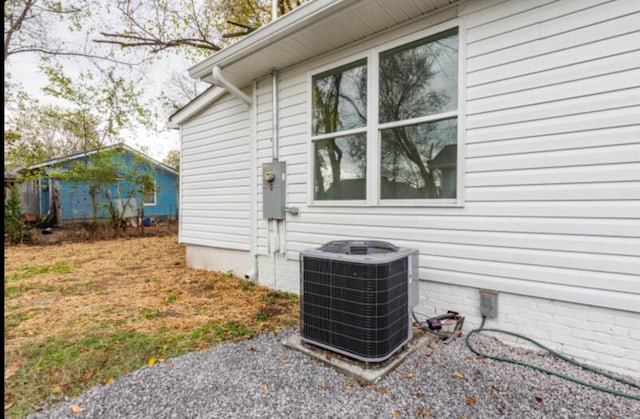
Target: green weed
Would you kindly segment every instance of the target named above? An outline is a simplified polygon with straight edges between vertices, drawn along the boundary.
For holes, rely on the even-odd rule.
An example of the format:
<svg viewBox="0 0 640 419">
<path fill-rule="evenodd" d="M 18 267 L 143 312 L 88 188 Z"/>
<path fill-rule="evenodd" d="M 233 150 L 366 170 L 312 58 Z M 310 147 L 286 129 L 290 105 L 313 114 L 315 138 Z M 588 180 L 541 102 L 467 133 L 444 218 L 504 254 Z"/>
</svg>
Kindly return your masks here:
<svg viewBox="0 0 640 419">
<path fill-rule="evenodd" d="M 161 313 L 157 310 L 148 310 L 144 309 L 142 313 L 142 317 L 147 320 L 151 320 L 157 318 L 161 316 Z"/>
</svg>

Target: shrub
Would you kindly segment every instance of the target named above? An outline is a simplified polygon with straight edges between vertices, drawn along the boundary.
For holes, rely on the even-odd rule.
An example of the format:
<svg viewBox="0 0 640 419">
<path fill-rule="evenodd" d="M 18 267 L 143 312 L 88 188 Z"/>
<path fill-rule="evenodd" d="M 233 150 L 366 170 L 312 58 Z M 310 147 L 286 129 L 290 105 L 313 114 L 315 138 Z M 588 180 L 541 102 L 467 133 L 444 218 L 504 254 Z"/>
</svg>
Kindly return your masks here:
<svg viewBox="0 0 640 419">
<path fill-rule="evenodd" d="M 22 206 L 21 204 L 19 188 L 14 184 L 11 188 L 9 198 L 5 201 L 4 224 L 5 233 L 11 242 L 18 243 L 22 243 L 24 235 L 25 224 L 22 218 Z"/>
</svg>

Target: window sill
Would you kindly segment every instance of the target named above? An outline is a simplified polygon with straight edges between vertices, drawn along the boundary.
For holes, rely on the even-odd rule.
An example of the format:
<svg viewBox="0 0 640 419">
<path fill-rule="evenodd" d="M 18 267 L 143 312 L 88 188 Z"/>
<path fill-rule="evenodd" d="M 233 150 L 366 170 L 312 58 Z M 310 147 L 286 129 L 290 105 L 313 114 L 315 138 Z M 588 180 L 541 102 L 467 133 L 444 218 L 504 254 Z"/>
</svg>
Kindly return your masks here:
<svg viewBox="0 0 640 419">
<path fill-rule="evenodd" d="M 435 200 L 438 202 L 429 202 L 413 200 L 394 201 L 390 200 L 377 203 L 369 203 L 361 201 L 313 201 L 307 204 L 310 207 L 354 207 L 377 208 L 386 208 L 419 207 L 425 208 L 432 207 L 441 207 L 460 208 L 464 207 L 464 202 L 459 202 L 455 200 Z"/>
</svg>

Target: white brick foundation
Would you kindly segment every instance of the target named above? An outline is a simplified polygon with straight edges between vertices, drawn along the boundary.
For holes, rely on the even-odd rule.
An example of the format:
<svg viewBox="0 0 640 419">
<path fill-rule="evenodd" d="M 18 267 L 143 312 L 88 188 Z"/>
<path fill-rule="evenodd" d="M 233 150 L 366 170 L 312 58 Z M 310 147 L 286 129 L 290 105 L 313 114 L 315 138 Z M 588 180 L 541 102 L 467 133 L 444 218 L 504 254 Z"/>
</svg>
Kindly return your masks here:
<svg viewBox="0 0 640 419">
<path fill-rule="evenodd" d="M 485 327 L 503 329 L 527 336 L 554 350 L 567 354 L 584 363 L 629 376 L 640 377 L 640 313 L 621 311 L 571 303 L 504 293 L 498 293 L 498 318 L 486 320 Z M 465 317 L 465 332 L 477 327 L 482 323 L 479 311 L 479 290 L 471 288 L 422 281 L 420 289 L 420 304 L 415 311 L 426 316 L 430 316 L 444 313 L 448 310 L 456 311 Z M 499 339 L 516 345 L 535 348 L 527 342 L 500 334 Z"/>
<path fill-rule="evenodd" d="M 531 338 L 554 350 L 567 354 L 582 362 L 617 373 L 638 378 L 640 374 L 640 313 L 621 311 L 552 300 L 498 292 L 498 318 L 486 320 L 485 327 L 508 330 Z M 421 281 L 420 286 L 420 302 L 416 310 L 419 319 L 446 313 L 449 309 L 458 312 L 465 317 L 464 332 L 478 327 L 481 322 L 479 307 L 479 289 Z M 299 293 L 299 263 L 280 256 L 275 257 L 259 256 L 258 260 L 259 282 L 264 285 L 291 292 Z M 500 334 L 499 339 L 508 343 L 533 349 L 536 348 L 527 342 Z M 274 259 L 277 271 L 274 283 Z"/>
</svg>

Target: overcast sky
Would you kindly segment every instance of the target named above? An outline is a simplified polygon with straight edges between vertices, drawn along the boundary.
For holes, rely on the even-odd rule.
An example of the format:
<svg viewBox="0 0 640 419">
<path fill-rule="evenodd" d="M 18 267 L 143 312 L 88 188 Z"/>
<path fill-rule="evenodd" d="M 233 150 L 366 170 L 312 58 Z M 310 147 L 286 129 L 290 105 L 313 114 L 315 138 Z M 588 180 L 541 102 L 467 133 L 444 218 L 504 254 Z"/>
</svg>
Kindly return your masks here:
<svg viewBox="0 0 640 419">
<path fill-rule="evenodd" d="M 47 82 L 46 78 L 38 71 L 38 55 L 27 53 L 19 53 L 11 56 L 6 64 L 5 73 L 9 72 L 13 81 L 21 84 L 29 95 L 39 98 L 44 103 L 52 103 L 54 99 L 46 96 L 42 91 Z M 162 161 L 170 150 L 179 148 L 179 131 L 166 129 L 158 134 L 141 129 L 134 132 L 123 132 L 122 138 L 124 142 L 133 147 L 144 152 L 153 158 Z M 145 83 L 144 90 L 148 98 L 154 97 L 166 86 L 173 72 L 185 73 L 192 64 L 177 56 L 175 56 L 154 64 L 145 70 Z M 72 77 L 80 71 L 91 68 L 84 57 L 68 57 L 58 60 L 64 67 L 65 75 Z M 63 38 L 70 43 L 76 42 L 73 36 L 68 33 L 64 27 L 57 25 L 55 36 L 59 38 Z M 165 123 L 170 114 L 162 115 Z"/>
</svg>

